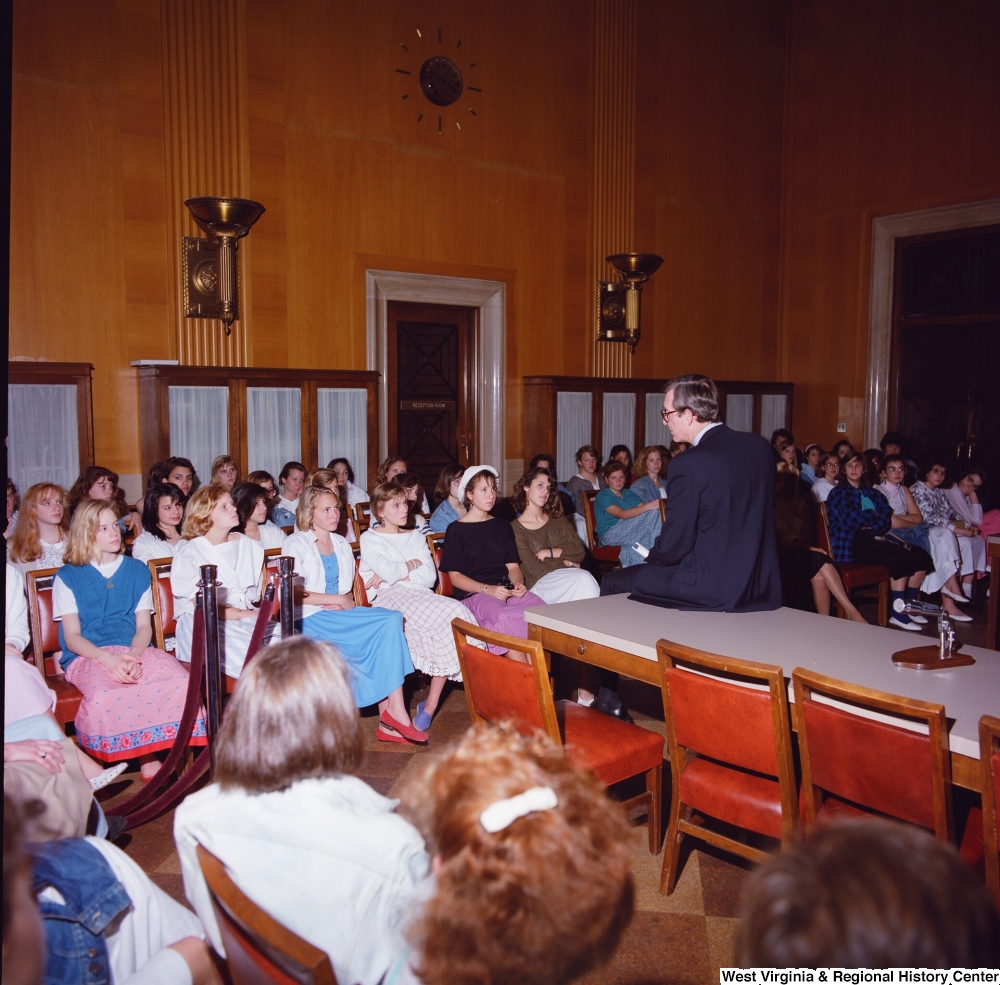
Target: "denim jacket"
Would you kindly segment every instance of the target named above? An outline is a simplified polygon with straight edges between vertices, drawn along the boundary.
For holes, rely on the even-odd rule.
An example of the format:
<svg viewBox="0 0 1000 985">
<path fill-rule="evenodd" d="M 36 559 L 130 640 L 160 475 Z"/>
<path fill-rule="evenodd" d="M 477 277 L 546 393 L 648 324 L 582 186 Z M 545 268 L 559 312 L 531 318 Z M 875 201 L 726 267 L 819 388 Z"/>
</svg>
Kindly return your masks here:
<svg viewBox="0 0 1000 985">
<path fill-rule="evenodd" d="M 103 932 L 116 916 L 131 905 L 131 899 L 102 855 L 83 839 L 64 839 L 27 846 L 33 861 L 33 891 L 36 895 L 50 885 L 65 899 L 63 904 L 43 898 L 38 901 L 46 932 L 47 956 L 44 985 L 111 985 L 109 959 Z"/>
</svg>

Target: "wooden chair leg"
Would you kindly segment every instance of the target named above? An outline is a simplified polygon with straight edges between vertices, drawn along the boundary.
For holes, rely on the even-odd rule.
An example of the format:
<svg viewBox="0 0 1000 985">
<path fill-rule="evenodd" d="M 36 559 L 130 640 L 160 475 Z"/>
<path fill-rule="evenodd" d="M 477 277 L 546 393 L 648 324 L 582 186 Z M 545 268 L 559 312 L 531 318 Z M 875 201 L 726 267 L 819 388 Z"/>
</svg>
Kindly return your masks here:
<svg viewBox="0 0 1000 985">
<path fill-rule="evenodd" d="M 678 873 L 679 852 L 683 834 L 679 829 L 680 809 L 679 784 L 674 783 L 672 787 L 670 813 L 660 883 L 660 894 L 671 895 L 674 890 Z"/>
<path fill-rule="evenodd" d="M 663 769 L 662 764 L 646 773 L 646 788 L 651 796 L 647 819 L 649 850 L 652 855 L 658 854 L 662 846 L 662 777 Z"/>
<path fill-rule="evenodd" d="M 878 596 L 878 622 L 881 627 L 888 627 L 889 609 L 888 603 L 889 593 L 889 584 L 886 580 L 879 583 Z"/>
</svg>

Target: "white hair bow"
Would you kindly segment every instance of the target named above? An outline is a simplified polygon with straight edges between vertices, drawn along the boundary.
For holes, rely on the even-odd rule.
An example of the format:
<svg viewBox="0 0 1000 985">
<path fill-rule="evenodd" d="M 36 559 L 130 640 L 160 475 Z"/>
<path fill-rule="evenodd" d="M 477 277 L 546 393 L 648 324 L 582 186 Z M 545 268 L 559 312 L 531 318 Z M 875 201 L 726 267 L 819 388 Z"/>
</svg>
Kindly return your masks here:
<svg viewBox="0 0 1000 985">
<path fill-rule="evenodd" d="M 533 787 L 516 796 L 496 801 L 481 812 L 479 820 L 483 828 L 490 833 L 496 833 L 506 828 L 517 819 L 533 812 L 549 810 L 558 806 L 557 796 L 551 787 Z"/>
</svg>

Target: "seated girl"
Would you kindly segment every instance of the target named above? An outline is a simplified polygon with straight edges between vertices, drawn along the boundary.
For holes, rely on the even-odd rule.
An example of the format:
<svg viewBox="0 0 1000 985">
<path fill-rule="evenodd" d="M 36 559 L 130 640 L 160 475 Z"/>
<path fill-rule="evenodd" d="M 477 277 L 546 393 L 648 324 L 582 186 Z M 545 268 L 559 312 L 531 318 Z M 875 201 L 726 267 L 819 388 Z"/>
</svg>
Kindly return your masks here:
<svg viewBox="0 0 1000 985">
<path fill-rule="evenodd" d="M 401 612 L 380 608 L 355 607 L 352 595 L 355 567 L 353 552 L 345 540 L 335 533 L 340 520 L 339 496 L 327 489 L 310 486 L 301 493 L 297 517 L 297 531 L 285 542 L 284 553 L 295 559 L 295 572 L 304 578 L 301 628 L 306 636 L 335 644 L 351 668 L 351 685 L 357 707 L 367 707 L 378 703 L 381 721 L 376 733 L 379 742 L 422 743 L 428 741 L 426 732 L 412 727 L 406 707 L 402 687 L 405 677 L 414 670 L 403 631 L 403 618 Z"/>
<path fill-rule="evenodd" d="M 372 606 L 400 611 L 404 618 L 404 633 L 414 667 L 432 677 L 427 700 L 418 704 L 413 726 L 427 732 L 437 709 L 447 680 L 461 681 L 461 673 L 451 624 L 455 618 L 470 619 L 470 613 L 455 599 L 435 594 L 436 569 L 423 532 L 406 528 L 409 504 L 404 491 L 395 482 L 376 487 L 371 498 L 372 517 L 380 521 L 378 526 L 361 534 L 361 557 L 360 574 L 366 585 Z"/>
<path fill-rule="evenodd" d="M 450 524 L 465 515 L 466 510 L 458 495 L 458 489 L 464 470 L 462 466 L 454 463 L 445 466 L 441 473 L 433 494 L 436 506 L 429 522 L 429 531 L 435 533 L 444 533 Z"/>
<path fill-rule="evenodd" d="M 281 486 L 281 494 L 277 504 L 272 511 L 272 520 L 278 527 L 294 526 L 300 495 L 305 484 L 307 472 L 304 466 L 300 462 L 286 462 L 279 475 L 279 482 Z"/>
<path fill-rule="evenodd" d="M 4 538 L 9 538 L 16 521 L 20 505 L 20 499 L 16 485 L 8 476 L 7 480 L 6 517 L 6 524 L 4 534 Z"/>
<path fill-rule="evenodd" d="M 67 494 L 61 487 L 48 483 L 39 483 L 30 487 L 24 494 L 7 548 L 9 560 L 22 572 L 58 567 L 62 565 L 66 539 L 69 527 L 69 515 Z"/>
<path fill-rule="evenodd" d="M 625 489 L 625 473 L 623 464 L 615 459 L 607 463 L 602 470 L 609 487 L 601 490 L 594 501 L 595 535 L 602 546 L 619 546 L 622 567 L 627 567 L 644 562 L 644 557 L 632 546 L 637 543 L 648 549 L 652 547 L 660 531 L 662 523 L 659 510 L 659 498 L 645 502 L 629 489 Z"/>
<path fill-rule="evenodd" d="M 803 452 L 803 459 L 800 466 L 800 475 L 802 479 L 807 485 L 811 487 L 819 477 L 818 466 L 824 454 L 823 450 L 820 445 L 814 443 L 807 445 Z"/>
<path fill-rule="evenodd" d="M 473 728 L 404 789 L 401 810 L 423 834 L 435 876 L 432 893 L 408 934 L 412 950 L 401 956 L 387 976 L 385 985 L 429 983 L 517 982 L 521 985 L 562 985 L 577 980 L 609 959 L 632 917 L 634 890 L 629 865 L 629 830 L 622 811 L 592 775 L 572 768 L 563 750 L 543 737 L 527 738 L 503 728 Z"/>
<path fill-rule="evenodd" d="M 511 524 L 489 515 L 496 501 L 496 470 L 487 464 L 466 469 L 459 486 L 460 497 L 467 510 L 466 515 L 451 525 L 444 543 L 440 565 L 441 571 L 448 572 L 454 589 L 453 593 L 474 616 L 482 627 L 512 636 L 527 638 L 524 608 L 544 604 L 542 599 L 527 590 L 520 566 L 520 558 Z"/>
<path fill-rule="evenodd" d="M 945 486 L 945 494 L 951 506 L 963 519 L 967 527 L 975 530 L 985 541 L 988 537 L 1000 534 L 1000 509 L 994 509 L 985 513 L 979 498 L 979 491 L 984 481 L 978 468 L 966 466 L 957 473 L 955 480 Z"/>
<path fill-rule="evenodd" d="M 263 550 L 282 547 L 287 537 L 281 528 L 267 520 L 269 494 L 265 488 L 250 481 L 245 481 L 235 485 L 230 492 L 239 517 L 239 523 L 234 530 L 257 542 Z"/>
<path fill-rule="evenodd" d="M 633 461 L 631 452 L 627 445 L 617 444 L 611 447 L 607 460 L 618 460 L 625 466 L 626 486 L 630 485 L 633 466 Z"/>
<path fill-rule="evenodd" d="M 407 464 L 403 458 L 392 456 L 380 464 L 375 476 L 375 486 L 381 485 L 391 481 L 408 472 Z M 430 507 L 425 493 L 421 500 L 420 509 L 426 513 L 430 513 Z"/>
<path fill-rule="evenodd" d="M 547 604 L 599 597 L 599 587 L 592 575 L 580 567 L 586 552 L 571 522 L 563 515 L 557 485 L 547 470 L 538 466 L 525 473 L 515 485 L 514 507 L 520 516 L 511 523 L 526 587 Z"/>
<path fill-rule="evenodd" d="M 199 485 L 199 479 L 191 461 L 185 458 L 175 456 L 167 460 L 167 469 L 163 481 L 171 484 L 180 489 L 186 501 Z"/>
<path fill-rule="evenodd" d="M 348 506 L 352 506 L 369 501 L 369 494 L 365 489 L 355 484 L 355 476 L 354 471 L 348 459 L 341 457 L 331 460 L 326 467 L 335 473 L 339 485 L 344 492 Z"/>
<path fill-rule="evenodd" d="M 116 515 L 106 501 L 83 499 L 72 519 L 63 566 L 55 576 L 52 595 L 53 618 L 59 622 L 60 662 L 67 680 L 80 690 L 84 696 L 74 721 L 79 744 L 99 760 L 110 762 L 139 757 L 143 777 L 148 779 L 159 769 L 153 753 L 171 746 L 180 721 L 188 685 L 187 673 L 174 657 L 149 645 L 151 637 L 151 576 L 145 564 L 122 555 L 123 543 Z M 198 719 L 191 744 L 205 744 L 204 717 Z"/>
<path fill-rule="evenodd" d="M 227 454 L 218 456 L 214 459 L 211 468 L 209 483 L 221 485 L 227 490 L 231 490 L 238 480 L 238 470 L 235 460 Z"/>
<path fill-rule="evenodd" d="M 584 518 L 583 491 L 598 490 L 605 488 L 607 484 L 603 476 L 598 473 L 599 458 L 596 449 L 589 445 L 584 445 L 576 452 L 576 461 L 579 472 L 566 482 L 566 490 L 574 499 L 575 512 L 573 519 L 581 540 L 586 544 L 586 527 Z"/>
<path fill-rule="evenodd" d="M 337 474 L 331 468 L 321 468 L 316 470 L 307 477 L 307 485 L 327 489 L 337 497 L 340 505 L 340 522 L 338 528 L 335 532 L 350 544 L 357 544 L 357 538 L 347 499 L 347 489 L 340 484 Z"/>
<path fill-rule="evenodd" d="M 886 566 L 889 572 L 892 603 L 899 599 L 915 600 L 927 572 L 935 570 L 932 559 L 922 548 L 914 547 L 908 550 L 883 538 L 891 528 L 892 509 L 883 494 L 871 487 L 866 478 L 866 462 L 863 453 L 852 451 L 845 456 L 842 475 L 826 502 L 830 541 L 836 561 L 856 561 Z M 919 623 L 927 621 L 921 616 L 912 616 L 892 608 L 889 622 L 898 628 L 919 631 Z"/>
<path fill-rule="evenodd" d="M 658 444 L 644 447 L 639 453 L 632 471 L 633 479 L 630 490 L 644 502 L 654 501 L 667 498 L 665 483 L 666 467 Z"/>
<path fill-rule="evenodd" d="M 209 485 L 198 490 L 189 500 L 183 524 L 183 541 L 175 553 L 171 569 L 171 583 L 176 621 L 176 651 L 179 660 L 190 663 L 196 594 L 201 577 L 200 566 L 210 564 L 217 566 L 220 642 L 224 650 L 225 674 L 233 679 L 238 677 L 245 661 L 257 618 L 257 609 L 253 606 L 259 599 L 264 550 L 259 542 L 237 532 L 239 517 L 230 493 L 221 485 Z M 264 646 L 279 632 L 272 622 L 264 638 Z"/>
<path fill-rule="evenodd" d="M 144 563 L 154 559 L 173 556 L 181 542 L 181 523 L 183 518 L 185 497 L 178 487 L 165 483 L 148 490 L 143 501 L 143 531 L 136 539 L 132 546 L 132 557 Z"/>
<path fill-rule="evenodd" d="M 196 853 L 199 843 L 220 860 L 243 891 L 286 927 L 329 955 L 338 982 L 377 985 L 405 945 L 402 934 L 410 914 L 429 890 L 430 865 L 421 835 L 394 810 L 395 804 L 355 776 L 363 755 L 363 739 L 349 681 L 351 669 L 331 645 L 298 636 L 263 650 L 248 667 L 232 695 L 218 738 L 214 783 L 188 796 L 176 811 L 174 831 L 186 895 L 202 920 L 215 950 L 224 953 L 220 932 Z"/>
<path fill-rule="evenodd" d="M 816 469 L 818 477 L 811 487 L 811 492 L 817 503 L 825 503 L 830 493 L 836 484 L 841 470 L 841 460 L 832 452 L 826 452 L 820 457 Z"/>
<path fill-rule="evenodd" d="M 137 512 L 133 512 L 120 500 L 119 479 L 118 474 L 108 469 L 97 466 L 85 468 L 69 491 L 69 515 L 71 519 L 80 502 L 87 498 L 107 502 L 115 512 L 123 536 L 130 530 L 140 534 L 142 529 L 140 516 Z"/>
<path fill-rule="evenodd" d="M 420 485 L 419 477 L 414 473 L 409 472 L 396 476 L 393 482 L 404 491 L 408 507 L 408 519 L 406 523 L 406 529 L 414 529 L 423 535 L 430 532 L 428 520 L 421 512 L 421 504 L 426 502 L 426 498 Z"/>
</svg>

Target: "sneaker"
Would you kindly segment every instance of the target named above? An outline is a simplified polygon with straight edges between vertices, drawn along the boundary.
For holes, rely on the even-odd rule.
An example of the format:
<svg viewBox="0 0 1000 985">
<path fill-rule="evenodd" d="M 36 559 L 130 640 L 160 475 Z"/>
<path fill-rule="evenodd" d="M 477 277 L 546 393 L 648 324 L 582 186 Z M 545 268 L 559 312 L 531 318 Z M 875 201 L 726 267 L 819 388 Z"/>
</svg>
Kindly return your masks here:
<svg viewBox="0 0 1000 985">
<path fill-rule="evenodd" d="M 98 791 L 106 787 L 116 779 L 127 769 L 128 762 L 121 762 L 113 766 L 106 769 L 100 774 L 89 781 L 92 791 Z"/>
<path fill-rule="evenodd" d="M 920 631 L 920 627 L 912 621 L 912 615 L 907 622 L 904 622 L 895 616 L 892 616 L 889 620 L 889 624 L 908 631 Z"/>
</svg>

